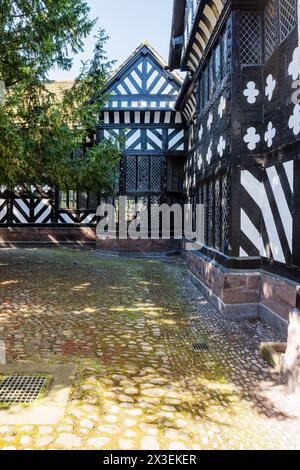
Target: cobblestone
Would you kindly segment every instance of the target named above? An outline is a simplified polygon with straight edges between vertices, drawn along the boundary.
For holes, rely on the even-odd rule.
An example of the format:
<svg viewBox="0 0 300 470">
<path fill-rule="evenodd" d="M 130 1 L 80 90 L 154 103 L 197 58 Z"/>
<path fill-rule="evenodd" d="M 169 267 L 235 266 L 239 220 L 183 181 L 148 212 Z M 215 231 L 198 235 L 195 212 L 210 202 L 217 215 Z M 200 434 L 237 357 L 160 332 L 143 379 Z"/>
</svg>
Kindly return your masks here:
<svg viewBox="0 0 300 470">
<path fill-rule="evenodd" d="M 0 448 L 4 449 L 91 449 L 300 449 L 300 413 L 273 370 L 261 359 L 258 352 L 260 341 L 280 341 L 280 335 L 260 321 L 230 322 L 216 311 L 186 279 L 184 263 L 178 258 L 171 261 L 120 259 L 102 257 L 92 252 L 64 249 L 40 250 L 0 250 L 0 334 L 7 347 L 8 362 L 24 360 L 77 363 L 77 374 L 64 416 L 56 425 L 0 426 Z M 209 344 L 209 351 L 195 353 L 192 344 L 199 341 Z"/>
</svg>

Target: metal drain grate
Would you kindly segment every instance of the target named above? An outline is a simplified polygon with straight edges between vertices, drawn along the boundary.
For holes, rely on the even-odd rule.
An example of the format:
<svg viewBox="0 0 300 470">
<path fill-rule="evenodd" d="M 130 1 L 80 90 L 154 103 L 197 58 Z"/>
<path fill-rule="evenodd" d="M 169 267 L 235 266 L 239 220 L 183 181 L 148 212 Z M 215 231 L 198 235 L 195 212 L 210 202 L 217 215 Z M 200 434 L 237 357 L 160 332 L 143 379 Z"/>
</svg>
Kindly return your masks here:
<svg viewBox="0 0 300 470">
<path fill-rule="evenodd" d="M 30 404 L 41 398 L 44 394 L 52 378 L 52 375 L 25 375 L 23 376 L 17 375 L 15 376 L 4 376 L 0 381 L 0 407 L 5 407 L 13 405 Z"/>
<path fill-rule="evenodd" d="M 197 342 L 198 343 L 193 343 L 193 350 L 196 351 L 209 351 L 209 347 L 208 347 L 207 343 L 203 343 Z"/>
</svg>

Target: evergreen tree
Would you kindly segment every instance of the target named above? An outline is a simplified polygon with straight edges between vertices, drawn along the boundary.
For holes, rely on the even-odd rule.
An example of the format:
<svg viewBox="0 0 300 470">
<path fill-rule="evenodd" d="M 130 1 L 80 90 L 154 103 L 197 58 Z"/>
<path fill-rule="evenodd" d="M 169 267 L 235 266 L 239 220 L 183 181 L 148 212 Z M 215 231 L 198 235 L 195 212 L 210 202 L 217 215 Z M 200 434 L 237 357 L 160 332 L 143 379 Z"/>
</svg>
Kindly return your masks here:
<svg viewBox="0 0 300 470">
<path fill-rule="evenodd" d="M 63 70 L 69 70 L 73 64 L 70 56 L 82 51 L 84 41 L 96 22 L 89 19 L 89 7 L 84 0 L 0 0 L 0 80 L 5 89 L 5 96 L 0 99 L 0 184 L 11 185 L 27 183 L 34 184 L 54 184 L 63 188 L 100 190 L 111 191 L 114 185 L 119 158 L 118 149 L 110 142 L 102 143 L 86 149 L 83 158 L 74 159 L 72 151 L 78 149 L 94 131 L 100 109 L 106 98 L 102 91 L 105 87 L 112 63 L 108 61 L 104 51 L 107 38 L 101 29 L 95 40 L 94 56 L 89 62 L 82 64 L 82 71 L 71 88 L 64 91 L 58 96 L 52 92 L 48 82 L 48 75 L 50 68 L 57 67 Z"/>
</svg>

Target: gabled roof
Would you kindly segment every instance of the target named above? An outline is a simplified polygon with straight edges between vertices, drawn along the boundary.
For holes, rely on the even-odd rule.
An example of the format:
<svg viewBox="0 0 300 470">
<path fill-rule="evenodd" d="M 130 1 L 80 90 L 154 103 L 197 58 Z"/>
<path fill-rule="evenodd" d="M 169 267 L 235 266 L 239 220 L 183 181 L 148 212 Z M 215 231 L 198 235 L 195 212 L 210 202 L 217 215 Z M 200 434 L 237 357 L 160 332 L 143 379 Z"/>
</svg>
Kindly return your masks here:
<svg viewBox="0 0 300 470">
<path fill-rule="evenodd" d="M 170 72 L 169 68 L 167 63 L 153 47 L 148 41 L 145 41 L 141 44 L 140 44 L 134 52 L 113 72 L 109 80 L 106 88 L 107 90 L 125 73 L 140 56 L 148 54 L 157 64 L 163 70 L 168 74 L 169 78 L 175 81 L 180 88 L 183 82 L 181 77 L 178 73 L 174 72 Z"/>
</svg>

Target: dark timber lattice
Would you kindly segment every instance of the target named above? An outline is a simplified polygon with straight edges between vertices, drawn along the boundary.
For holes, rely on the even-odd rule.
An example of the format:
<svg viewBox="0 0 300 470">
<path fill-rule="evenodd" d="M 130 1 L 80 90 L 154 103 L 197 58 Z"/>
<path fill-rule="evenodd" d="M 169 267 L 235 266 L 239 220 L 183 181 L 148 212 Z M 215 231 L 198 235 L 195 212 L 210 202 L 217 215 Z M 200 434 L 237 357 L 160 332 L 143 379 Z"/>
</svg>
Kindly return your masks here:
<svg viewBox="0 0 300 470">
<path fill-rule="evenodd" d="M 252 12 L 241 12 L 241 65 L 260 65 L 262 61 L 262 51 L 261 28 L 261 18 L 260 13 Z"/>
<path fill-rule="evenodd" d="M 280 34 L 280 42 L 284 41 L 287 37 L 293 30 L 297 24 L 297 0 L 279 0 L 279 12 Z"/>
<path fill-rule="evenodd" d="M 264 14 L 265 22 L 265 58 L 266 60 L 271 56 L 274 51 L 276 47 L 277 39 L 275 23 L 276 25 L 276 17 L 275 0 L 269 0 L 266 6 Z"/>
</svg>

